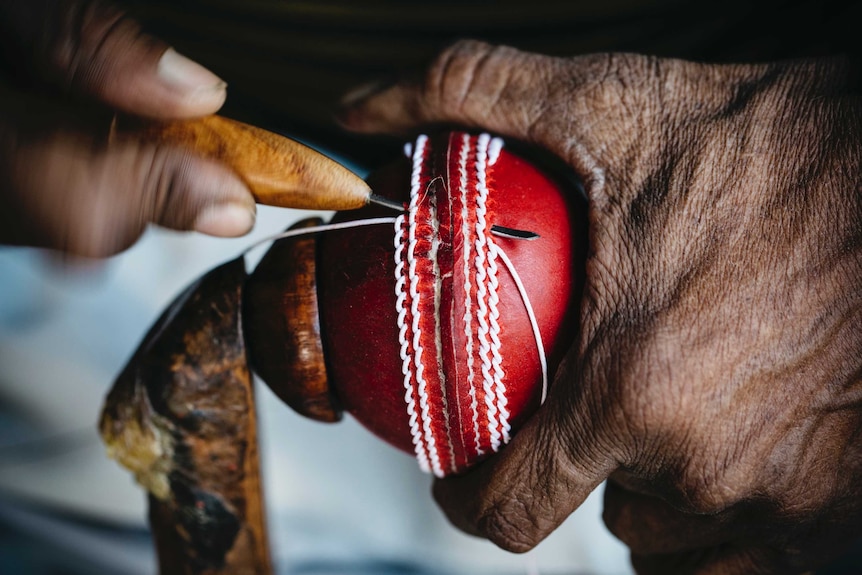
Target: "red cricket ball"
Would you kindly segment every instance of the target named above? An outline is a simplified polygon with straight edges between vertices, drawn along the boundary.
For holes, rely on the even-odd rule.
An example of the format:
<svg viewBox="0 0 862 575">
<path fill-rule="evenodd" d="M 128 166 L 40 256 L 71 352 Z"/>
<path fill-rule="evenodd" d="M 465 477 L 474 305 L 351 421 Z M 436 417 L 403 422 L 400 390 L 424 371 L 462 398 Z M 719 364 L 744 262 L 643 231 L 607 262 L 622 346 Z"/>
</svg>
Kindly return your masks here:
<svg viewBox="0 0 862 575">
<path fill-rule="evenodd" d="M 543 371 L 552 377 L 562 351 L 572 342 L 571 323 L 579 282 L 578 242 L 583 235 L 571 196 L 558 182 L 490 136 L 453 132 L 429 137 L 419 136 L 404 162 L 370 180 L 376 193 L 403 202 L 408 210 L 394 223 L 326 233 L 320 236 L 317 274 L 321 329 L 329 378 L 343 407 L 377 435 L 401 449 L 415 454 L 422 468 L 439 476 L 460 472 L 503 447 L 522 423 L 538 408 L 543 396 Z M 338 221 L 387 214 L 370 209 L 336 216 Z M 512 229 L 539 234 L 535 239 L 520 238 Z"/>
</svg>

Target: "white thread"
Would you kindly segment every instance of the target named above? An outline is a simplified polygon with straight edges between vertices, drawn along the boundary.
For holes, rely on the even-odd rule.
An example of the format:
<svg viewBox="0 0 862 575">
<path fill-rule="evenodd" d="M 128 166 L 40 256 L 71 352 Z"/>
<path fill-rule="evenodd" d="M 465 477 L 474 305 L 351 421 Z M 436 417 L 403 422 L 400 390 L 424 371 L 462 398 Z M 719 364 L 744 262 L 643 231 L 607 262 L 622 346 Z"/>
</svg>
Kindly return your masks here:
<svg viewBox="0 0 862 575">
<path fill-rule="evenodd" d="M 493 238 L 489 238 L 488 277 L 488 312 L 490 345 L 493 385 L 498 413 L 498 420 L 503 444 L 507 444 L 510 439 L 511 427 L 509 423 L 510 413 L 507 408 L 508 403 L 502 363 L 499 317 L 498 272 Z M 488 165 L 479 166 L 478 162 L 477 187 L 480 191 L 479 197 L 487 198 L 490 194 L 488 187 Z M 489 164 L 494 162 L 492 158 L 499 155 L 502 144 L 501 138 L 495 138 L 490 140 L 488 147 Z"/>
<path fill-rule="evenodd" d="M 477 294 L 477 313 L 479 348 L 485 402 L 487 410 L 488 424 L 492 450 L 499 451 L 501 436 L 498 428 L 496 394 L 492 384 L 494 380 L 491 347 L 489 340 L 488 305 L 486 300 L 488 289 L 486 282 L 488 273 L 486 269 L 488 241 L 485 231 L 488 227 L 486 219 L 488 190 L 484 183 L 488 148 L 490 136 L 482 134 L 478 137 L 476 166 L 477 178 L 475 244 L 477 253 L 475 259 Z"/>
<path fill-rule="evenodd" d="M 417 263 L 415 252 L 418 241 L 416 237 L 416 216 L 421 189 L 421 178 L 424 153 L 428 137 L 421 134 L 417 139 L 413 159 L 413 171 L 411 181 L 411 196 L 408 211 L 408 249 L 407 253 L 409 285 L 410 289 L 413 337 L 413 361 L 415 368 L 416 393 L 419 401 L 425 445 L 433 472 L 438 476 L 442 476 L 443 472 L 441 467 L 431 424 L 429 401 L 427 390 L 427 383 L 424 377 L 423 347 L 421 345 L 421 314 L 419 305 L 421 297 L 418 287 L 419 281 L 419 276 L 416 269 Z"/>
<path fill-rule="evenodd" d="M 472 325 L 472 293 L 470 266 L 470 255 L 471 251 L 468 200 L 467 162 L 469 157 L 470 147 L 470 138 L 469 134 L 463 134 L 461 151 L 459 157 L 460 190 L 462 227 L 463 265 L 465 300 L 465 312 L 463 317 L 466 342 L 467 381 L 469 386 L 470 406 L 474 435 L 474 446 L 478 456 L 485 455 L 481 445 L 481 437 L 479 427 L 479 417 L 474 366 L 474 339 Z"/>
<path fill-rule="evenodd" d="M 419 275 L 417 271 L 417 259 L 415 253 L 418 242 L 415 236 L 416 199 L 411 199 L 411 204 L 408 216 L 408 248 L 407 255 L 409 284 L 411 303 L 413 342 L 413 360 L 415 367 L 416 390 L 419 402 L 426 449 L 435 475 L 442 476 L 443 474 L 431 424 L 429 400 L 427 392 L 427 382 L 424 377 L 425 368 L 423 358 L 424 349 L 421 344 L 421 312 L 419 307 L 421 296 L 419 290 Z"/>
<path fill-rule="evenodd" d="M 516 285 L 527 312 L 531 325 L 533 331 L 542 373 L 542 390 L 541 403 L 543 404 L 547 398 L 548 386 L 548 372 L 546 356 L 542 338 L 534 311 L 524 285 L 512 262 L 503 250 L 498 245 L 493 244 L 491 248 L 499 256 L 506 266 Z"/>
<path fill-rule="evenodd" d="M 411 158 L 413 154 L 413 148 L 411 143 L 409 142 L 408 142 L 404 144 L 403 151 L 404 155 L 408 158 Z"/>
<path fill-rule="evenodd" d="M 502 362 L 499 319 L 500 315 L 498 307 L 499 301 L 498 291 L 499 285 L 498 276 L 498 268 L 496 263 L 497 255 L 494 241 L 489 241 L 488 275 L 489 279 L 489 295 L 488 302 L 492 361 L 494 388 L 497 402 L 500 430 L 503 444 L 507 444 L 510 439 L 511 427 L 509 423 L 510 413 L 507 408 L 508 402 L 506 395 L 506 386 L 504 380 L 504 372 L 502 368 Z"/>
<path fill-rule="evenodd" d="M 323 232 L 340 230 L 373 225 L 391 224 L 396 222 L 397 217 L 379 217 L 329 224 L 325 224 L 303 228 L 294 229 L 268 236 L 256 241 L 244 249 L 239 256 L 243 256 L 252 250 L 268 242 L 288 238 L 314 234 Z"/>
<path fill-rule="evenodd" d="M 420 195 L 422 167 L 428 136 L 421 135 L 417 138 L 413 158 L 413 171 L 411 179 L 411 195 L 407 216 L 408 228 L 407 251 L 407 275 L 409 282 L 409 293 L 411 300 L 412 327 L 413 333 L 413 364 L 415 368 L 414 374 L 416 385 L 416 392 L 419 402 L 424 438 L 424 444 L 434 474 L 440 477 L 444 476 L 431 424 L 429 400 L 427 392 L 427 382 L 424 377 L 425 366 L 423 359 L 424 349 L 421 345 L 421 321 L 419 279 L 415 250 L 418 243 L 416 236 L 416 216 Z M 405 381 L 405 386 L 413 383 Z"/>
<path fill-rule="evenodd" d="M 495 165 L 499 157 L 501 151 L 503 147 L 504 143 L 503 138 L 495 137 L 490 141 L 488 156 L 489 154 L 488 165 L 491 166 Z"/>
<path fill-rule="evenodd" d="M 498 414 L 499 431 L 504 445 L 509 442 L 511 427 L 508 420 L 510 414 L 507 408 L 506 388 L 502 366 L 501 344 L 499 336 L 500 332 L 498 304 L 499 300 L 498 291 L 499 287 L 496 257 L 493 250 L 494 243 L 493 238 L 488 237 L 489 255 L 487 260 L 488 296 L 487 304 L 489 329 L 490 347 L 493 386 Z M 477 188 L 479 192 L 478 196 L 486 201 L 490 194 L 488 187 L 488 166 L 484 161 L 484 157 L 480 154 L 477 159 Z M 488 154 L 495 141 L 491 140 L 488 144 Z M 502 146 L 502 139 L 497 144 Z M 490 138 L 485 133 L 485 138 Z"/>
<path fill-rule="evenodd" d="M 404 377 L 405 394 L 404 398 L 407 405 L 411 435 L 418 463 L 421 469 L 426 473 L 430 472 L 430 467 L 424 447 L 413 395 L 412 358 L 409 352 L 406 317 L 407 311 L 405 304 L 407 296 L 405 288 L 406 278 L 404 271 L 403 253 L 404 249 L 404 231 L 405 215 L 397 217 L 395 236 L 395 258 L 396 266 L 395 270 L 396 284 L 396 309 L 398 313 L 397 322 L 399 329 L 400 355 L 402 362 L 402 373 Z"/>
<path fill-rule="evenodd" d="M 417 349 L 412 355 L 409 349 L 410 343 L 406 301 L 408 296 L 406 287 L 407 279 L 403 255 L 404 251 L 404 227 L 410 228 L 409 222 L 405 227 L 407 217 L 403 215 L 398 217 L 395 228 L 396 255 L 396 304 L 398 312 L 397 322 L 399 329 L 400 350 L 402 361 L 402 372 L 404 376 L 405 400 L 407 404 L 412 438 L 416 455 L 421 469 L 426 472 L 431 472 L 431 465 L 429 461 L 428 445 L 423 441 L 423 431 L 416 408 L 415 393 L 420 400 L 421 409 L 421 397 L 414 385 L 416 378 L 416 371 L 421 371 L 417 365 Z M 417 141 L 413 162 L 413 171 L 411 179 L 411 208 L 415 207 L 421 182 L 422 157 L 427 138 L 420 137 Z M 415 286 L 411 285 L 410 295 L 411 299 L 411 313 L 418 311 L 417 303 L 413 297 Z M 418 319 L 413 315 L 413 325 Z M 424 425 L 424 416 L 421 421 Z"/>
</svg>

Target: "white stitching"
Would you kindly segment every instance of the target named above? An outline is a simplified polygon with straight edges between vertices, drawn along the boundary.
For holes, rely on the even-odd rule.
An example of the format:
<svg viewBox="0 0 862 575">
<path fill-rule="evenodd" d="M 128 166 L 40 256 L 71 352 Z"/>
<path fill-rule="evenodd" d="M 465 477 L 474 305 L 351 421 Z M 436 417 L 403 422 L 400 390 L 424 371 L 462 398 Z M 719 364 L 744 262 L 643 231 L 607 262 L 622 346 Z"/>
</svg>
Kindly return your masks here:
<svg viewBox="0 0 862 575">
<path fill-rule="evenodd" d="M 493 370 L 493 385 L 497 402 L 499 429 L 504 444 L 509 442 L 511 427 L 508 420 L 510 415 L 507 406 L 506 387 L 504 381 L 504 372 L 502 368 L 502 361 L 499 319 L 500 315 L 498 307 L 499 301 L 498 292 L 499 288 L 497 258 L 493 237 L 488 236 L 488 243 L 488 312 L 491 362 Z M 503 140 L 496 138 L 489 141 L 488 156 L 490 162 L 480 165 L 477 161 L 477 186 L 480 191 L 479 197 L 487 198 L 490 194 L 487 186 L 488 166 L 499 155 Z M 494 446 L 492 437 L 492 446 L 496 451 L 499 445 Z"/>
<path fill-rule="evenodd" d="M 421 469 L 426 472 L 430 472 L 429 458 L 420 428 L 414 393 L 418 393 L 415 387 L 414 366 L 418 357 L 409 353 L 410 344 L 406 302 L 408 295 L 405 288 L 407 280 L 403 256 L 405 228 L 407 224 L 405 215 L 397 217 L 395 228 L 396 296 L 397 321 L 399 329 L 400 353 L 402 361 L 402 372 L 404 376 L 405 395 L 414 450 Z M 415 205 L 415 199 L 418 195 L 424 149 L 427 138 L 419 137 L 413 159 L 413 171 L 411 179 L 411 206 Z M 416 307 L 416 301 L 411 301 L 411 313 Z M 411 288 L 411 300 L 414 292 Z"/>
<path fill-rule="evenodd" d="M 407 253 L 409 288 L 411 303 L 413 339 L 413 362 L 415 369 L 416 392 L 419 401 L 425 444 L 432 469 L 435 475 L 442 477 L 443 473 L 431 423 L 429 400 L 427 389 L 427 382 L 424 376 L 425 365 L 423 359 L 424 349 L 421 344 L 421 317 L 420 306 L 421 294 L 419 290 L 419 275 L 417 271 L 417 260 L 415 252 L 418 241 L 416 237 L 416 215 L 420 197 L 421 175 L 427 138 L 424 134 L 417 137 L 413 160 L 413 172 L 411 182 L 411 196 L 408 212 L 408 248 Z"/>
<path fill-rule="evenodd" d="M 488 190 L 484 180 L 490 136 L 483 134 L 478 138 L 476 167 L 477 177 L 476 214 L 476 254 L 475 261 L 477 292 L 477 313 L 479 348 L 479 354 L 483 379 L 484 398 L 487 409 L 488 427 L 493 451 L 499 451 L 501 437 L 498 428 L 496 396 L 492 385 L 494 381 L 491 344 L 489 341 L 488 306 L 486 299 L 488 292 L 487 280 L 488 272 L 486 268 L 488 238 L 484 232 L 488 228 L 486 219 Z"/>
<path fill-rule="evenodd" d="M 467 379 L 469 386 L 470 405 L 474 435 L 474 445 L 478 456 L 484 455 L 484 451 L 481 446 L 481 437 L 479 427 L 478 398 L 477 399 L 474 365 L 474 338 L 472 324 L 472 292 L 470 265 L 471 244 L 470 242 L 471 232 L 469 224 L 470 214 L 468 203 L 467 163 L 470 151 L 470 137 L 467 133 L 462 138 L 462 146 L 459 158 L 460 191 L 461 205 L 464 287 L 465 295 L 464 331 L 466 338 Z"/>
<path fill-rule="evenodd" d="M 495 165 L 498 159 L 504 143 L 503 139 L 498 137 L 494 137 L 490 142 L 488 155 L 489 155 L 488 161 L 488 165 L 491 166 Z"/>
<path fill-rule="evenodd" d="M 499 319 L 500 315 L 498 307 L 499 300 L 498 293 L 499 283 L 498 278 L 497 253 L 493 237 L 489 237 L 488 277 L 489 281 L 488 301 L 492 362 L 494 387 L 499 413 L 499 424 L 503 443 L 507 444 L 510 439 L 511 426 L 508 422 L 510 414 L 507 408 L 506 386 L 504 382 L 504 372 L 502 368 L 502 362 Z M 503 142 L 501 138 L 494 138 L 489 141 L 488 152 L 488 162 L 478 172 L 478 188 L 484 192 L 479 195 L 489 196 L 487 181 L 488 177 L 488 167 L 496 162 L 502 148 Z"/>
<path fill-rule="evenodd" d="M 465 302 L 464 331 L 466 338 L 467 367 L 475 446 L 478 454 L 483 455 L 478 406 L 480 393 L 486 406 L 491 448 L 496 451 L 510 439 L 510 427 L 501 351 L 499 313 L 498 249 L 492 236 L 488 234 L 487 207 L 489 192 L 487 185 L 488 167 L 497 160 L 503 142 L 484 133 L 478 137 L 475 164 L 476 175 L 475 202 L 470 199 L 467 169 L 471 154 L 470 137 L 464 134 L 459 158 Z M 420 303 L 425 285 L 421 286 L 417 265 L 419 260 L 428 257 L 434 258 L 434 241 L 440 241 L 432 231 L 430 254 L 417 256 L 416 218 L 421 192 L 422 174 L 428 138 L 423 135 L 418 138 L 413 149 L 413 170 L 411 180 L 411 196 L 406 216 L 399 217 L 396 223 L 396 304 L 405 392 L 412 438 L 420 467 L 441 477 L 445 475 L 436 444 L 423 358 L 424 354 Z M 450 466 L 454 472 L 456 464 L 446 406 L 445 374 L 440 373 L 444 423 L 451 453 Z M 477 352 L 481 367 L 481 388 L 474 369 Z M 475 208 L 476 225 L 470 226 L 471 212 Z M 475 302 L 473 295 L 473 273 L 475 273 Z M 474 334 L 474 319 L 477 326 Z"/>
<path fill-rule="evenodd" d="M 506 386 L 504 382 L 504 372 L 502 368 L 502 362 L 499 319 L 500 315 L 498 307 L 499 300 L 498 293 L 499 288 L 496 244 L 489 240 L 488 276 L 489 280 L 488 301 L 491 347 L 494 386 L 499 414 L 500 433 L 504 444 L 509 443 L 511 426 L 508 422 L 510 414 L 507 408 Z"/>
<path fill-rule="evenodd" d="M 407 297 L 405 289 L 406 280 L 403 257 L 404 245 L 404 232 L 405 216 L 401 215 L 397 218 L 395 240 L 395 258 L 396 266 L 395 270 L 396 282 L 396 309 L 398 313 L 397 321 L 399 329 L 400 353 L 402 361 L 402 372 L 404 376 L 405 398 L 409 420 L 409 424 L 415 453 L 421 469 L 426 472 L 430 472 L 430 468 L 422 439 L 414 397 L 412 370 L 412 358 L 409 352 L 408 329 L 406 319 L 407 310 L 405 304 Z"/>
</svg>

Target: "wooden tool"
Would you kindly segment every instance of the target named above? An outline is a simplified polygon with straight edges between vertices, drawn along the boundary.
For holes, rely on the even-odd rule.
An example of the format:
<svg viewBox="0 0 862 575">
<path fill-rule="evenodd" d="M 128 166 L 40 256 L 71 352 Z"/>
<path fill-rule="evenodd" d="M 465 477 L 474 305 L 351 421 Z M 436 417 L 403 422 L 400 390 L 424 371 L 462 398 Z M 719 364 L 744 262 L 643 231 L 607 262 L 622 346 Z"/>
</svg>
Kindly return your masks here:
<svg viewBox="0 0 862 575">
<path fill-rule="evenodd" d="M 110 455 L 134 472 L 137 481 L 149 491 L 150 521 L 158 554 L 161 575 L 269 575 L 273 572 L 268 548 L 258 453 L 257 428 L 252 379 L 246 360 L 246 347 L 241 325 L 242 290 L 246 276 L 244 260 L 240 257 L 210 271 L 181 294 L 158 320 L 116 382 L 107 398 L 99 427 Z"/>
<path fill-rule="evenodd" d="M 402 206 L 392 206 L 390 201 L 372 194 L 369 186 L 359 177 L 341 165 L 318 152 L 293 140 L 253 126 L 219 116 L 209 116 L 200 119 L 154 124 L 119 131 L 123 137 L 136 137 L 159 143 L 173 144 L 190 148 L 202 155 L 222 162 L 230 167 L 245 181 L 258 203 L 278 207 L 321 210 L 350 210 L 360 208 L 370 203 L 380 203 L 399 210 Z"/>
<path fill-rule="evenodd" d="M 246 282 L 244 288 L 242 310 L 244 321 L 243 329 L 251 367 L 279 398 L 302 415 L 323 422 L 337 422 L 343 417 L 330 387 L 320 329 L 317 278 L 318 235 L 280 239 L 272 245 Z M 319 218 L 309 218 L 296 223 L 290 229 L 300 229 L 322 224 Z"/>
</svg>

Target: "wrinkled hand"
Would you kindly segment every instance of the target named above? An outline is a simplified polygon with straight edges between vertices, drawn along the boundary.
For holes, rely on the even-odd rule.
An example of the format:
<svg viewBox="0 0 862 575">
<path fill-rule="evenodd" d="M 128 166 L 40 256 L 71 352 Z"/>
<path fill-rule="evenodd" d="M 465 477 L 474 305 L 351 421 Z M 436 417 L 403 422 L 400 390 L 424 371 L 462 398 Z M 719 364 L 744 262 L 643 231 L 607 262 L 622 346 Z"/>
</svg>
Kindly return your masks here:
<svg viewBox="0 0 862 575">
<path fill-rule="evenodd" d="M 439 57 L 422 82 L 405 82 L 348 104 L 341 117 L 344 125 L 356 131 L 401 133 L 434 123 L 452 123 L 485 129 L 544 147 L 569 163 L 584 181 L 589 200 L 589 246 L 579 339 L 559 371 L 547 403 L 500 455 L 462 477 L 438 481 L 434 495 L 453 523 L 513 551 L 527 551 L 553 530 L 607 477 L 604 521 L 631 549 L 635 566 L 642 573 L 790 573 L 818 565 L 862 534 L 862 143 L 862 105 L 854 93 L 847 61 L 817 61 L 745 66 L 715 66 L 629 55 L 600 55 L 558 60 L 472 42 L 457 44 Z"/>
<path fill-rule="evenodd" d="M 97 0 L 13 0 L 0 4 L 0 107 L 0 243 L 49 247 L 84 256 L 106 256 L 125 249 L 139 237 L 149 222 L 181 230 L 193 229 L 215 235 L 234 236 L 247 232 L 254 223 L 254 200 L 243 183 L 225 167 L 179 149 L 133 141 L 113 141 L 109 136 L 114 111 L 162 120 L 200 116 L 215 112 L 225 102 L 225 85 L 217 76 L 146 35 L 111 4 Z"/>
</svg>

